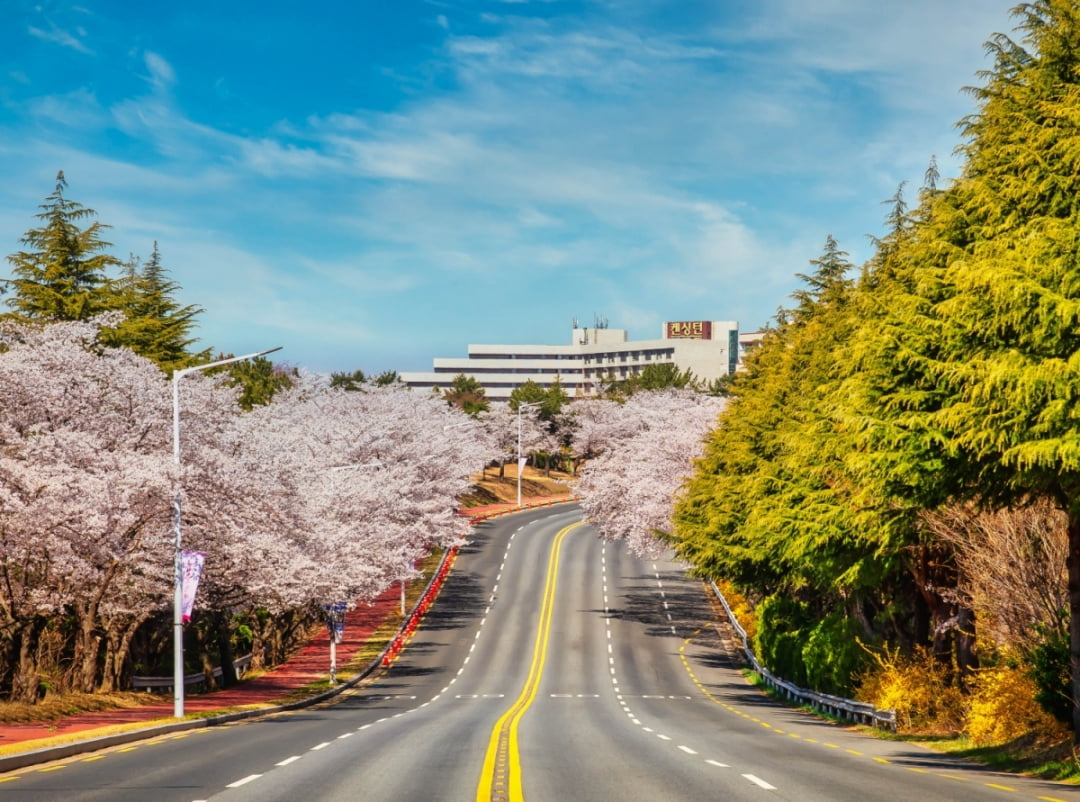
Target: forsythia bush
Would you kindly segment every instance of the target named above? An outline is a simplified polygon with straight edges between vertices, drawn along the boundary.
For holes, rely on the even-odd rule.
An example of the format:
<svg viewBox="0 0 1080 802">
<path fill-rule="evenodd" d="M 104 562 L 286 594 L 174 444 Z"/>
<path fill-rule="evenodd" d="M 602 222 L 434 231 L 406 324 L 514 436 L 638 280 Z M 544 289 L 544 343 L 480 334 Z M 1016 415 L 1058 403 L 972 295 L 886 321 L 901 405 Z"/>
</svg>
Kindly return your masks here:
<svg viewBox="0 0 1080 802">
<path fill-rule="evenodd" d="M 878 666 L 863 674 L 857 688 L 856 699 L 874 704 L 878 708 L 896 710 L 898 729 L 902 731 L 953 732 L 960 730 L 965 718 L 965 699 L 961 691 L 951 679 L 951 667 L 936 661 L 928 649 L 919 648 L 910 656 L 901 656 L 898 650 L 871 653 Z"/>
<path fill-rule="evenodd" d="M 976 745 L 1004 744 L 1026 734 L 1034 732 L 1058 738 L 1066 737 L 1067 727 L 1045 711 L 1035 699 L 1037 688 L 1035 682 L 1021 669 L 1004 665 L 980 670 L 973 684 L 973 692 L 968 700 L 968 707 L 964 724 L 964 732 Z"/>
<path fill-rule="evenodd" d="M 728 603 L 736 619 L 746 632 L 752 644 L 756 634 L 756 615 L 748 599 L 728 580 L 716 580 L 716 584 Z"/>
</svg>

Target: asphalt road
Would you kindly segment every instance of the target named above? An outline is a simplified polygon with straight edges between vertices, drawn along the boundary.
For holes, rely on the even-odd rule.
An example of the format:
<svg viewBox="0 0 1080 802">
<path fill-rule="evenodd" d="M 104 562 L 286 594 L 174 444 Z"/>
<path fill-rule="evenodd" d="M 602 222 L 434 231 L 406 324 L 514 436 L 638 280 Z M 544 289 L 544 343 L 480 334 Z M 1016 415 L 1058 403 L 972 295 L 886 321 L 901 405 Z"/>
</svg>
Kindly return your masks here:
<svg viewBox="0 0 1080 802">
<path fill-rule="evenodd" d="M 715 615 L 703 586 L 669 561 L 638 561 L 620 546 L 599 541 L 572 505 L 527 512 L 482 524 L 462 551 L 435 607 L 397 662 L 376 680 L 316 708 L 173 735 L 25 771 L 0 786 L 0 800 L 259 800 L 529 800 L 539 802 L 630 800 L 939 800 L 1080 799 L 1079 788 L 998 774 L 909 745 L 878 740 L 771 702 L 744 682 L 712 623 Z"/>
</svg>

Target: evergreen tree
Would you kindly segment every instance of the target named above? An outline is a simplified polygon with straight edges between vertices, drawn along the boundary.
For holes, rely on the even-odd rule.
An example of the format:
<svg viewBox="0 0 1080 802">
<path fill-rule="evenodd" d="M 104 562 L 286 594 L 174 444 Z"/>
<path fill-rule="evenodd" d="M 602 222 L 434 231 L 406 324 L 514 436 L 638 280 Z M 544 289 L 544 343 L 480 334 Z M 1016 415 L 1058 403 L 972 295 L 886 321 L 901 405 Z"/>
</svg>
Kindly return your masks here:
<svg viewBox="0 0 1080 802">
<path fill-rule="evenodd" d="M 621 380 L 612 373 L 605 381 L 604 396 L 613 400 L 624 400 L 639 391 L 653 391 L 665 389 L 680 389 L 685 388 L 698 389 L 699 382 L 690 369 L 681 370 L 672 363 L 655 363 L 644 366 L 640 372 Z"/>
<path fill-rule="evenodd" d="M 806 286 L 795 293 L 796 307 L 781 312 L 759 347 L 746 357 L 746 370 L 734 375 L 725 386 L 730 402 L 677 503 L 671 540 L 678 554 L 692 563 L 699 574 L 728 578 L 763 603 L 759 647 L 771 668 L 789 679 L 810 681 L 819 690 L 850 693 L 853 675 L 867 658 L 855 641 L 875 642 L 895 634 L 892 617 L 886 616 L 900 571 L 880 533 L 852 505 L 852 488 L 842 461 L 851 444 L 850 435 L 836 424 L 829 390 L 841 376 L 835 355 L 857 323 L 852 265 L 830 236 L 812 274 L 800 276 Z M 782 627 L 765 624 L 786 619 Z"/>
<path fill-rule="evenodd" d="M 443 393 L 443 397 L 449 405 L 456 406 L 472 417 L 478 416 L 480 412 L 488 410 L 489 404 L 483 387 L 478 380 L 471 376 L 467 376 L 463 373 L 456 376 L 448 389 Z"/>
<path fill-rule="evenodd" d="M 65 197 L 66 181 L 61 170 L 57 175 L 55 190 L 40 206 L 41 212 L 36 215 L 42 226 L 28 231 L 20 240 L 28 249 L 6 257 L 13 267 L 14 278 L 9 282 L 14 293 L 5 301 L 12 311 L 9 316 L 22 320 L 86 320 L 109 308 L 110 289 L 106 269 L 120 264 L 116 258 L 105 251 L 112 245 L 101 237 L 107 226 L 95 221 L 80 229 L 80 224 L 96 215 L 95 211 Z"/>
<path fill-rule="evenodd" d="M 400 382 L 400 376 L 397 371 L 389 370 L 385 370 L 374 378 L 372 382 L 375 386 L 384 387 L 392 385 Z"/>
<path fill-rule="evenodd" d="M 570 403 L 570 399 L 561 386 L 561 382 L 557 379 L 546 389 L 531 379 L 512 390 L 509 400 L 510 409 L 516 412 L 520 404 L 539 404 L 537 411 L 538 418 L 549 424 L 553 423 L 566 404 Z"/>
<path fill-rule="evenodd" d="M 367 379 L 363 371 L 358 369 L 350 373 L 342 372 L 332 372 L 330 378 L 330 387 L 343 389 L 349 391 L 361 391 Z"/>
<path fill-rule="evenodd" d="M 284 365 L 276 365 L 268 358 L 262 356 L 234 363 L 218 369 L 227 372 L 231 378 L 230 385 L 241 387 L 241 394 L 238 400 L 239 407 L 249 411 L 255 407 L 269 404 L 279 391 L 292 387 L 299 374 L 297 370 Z M 228 359 L 232 355 L 220 355 L 215 359 Z"/>
<path fill-rule="evenodd" d="M 174 298 L 180 286 L 168 278 L 168 274 L 162 263 L 157 241 L 149 259 L 144 265 L 134 255 L 122 269 L 121 277 L 113 284 L 114 291 L 110 305 L 124 313 L 125 318 L 114 330 L 103 332 L 103 342 L 109 345 L 128 347 L 143 356 L 152 360 L 168 374 L 175 370 L 210 359 L 210 348 L 192 355 L 190 348 L 197 341 L 191 334 L 196 325 L 195 318 L 204 310 L 194 305 L 181 306 Z"/>
<path fill-rule="evenodd" d="M 1073 0 L 1036 0 L 1016 7 L 1020 43 L 998 33 L 989 42 L 995 65 L 983 74 L 984 84 L 973 90 L 978 110 L 963 122 L 965 167 L 959 180 L 947 189 L 933 194 L 882 284 L 889 294 L 879 296 L 881 316 L 872 324 L 880 333 L 863 359 L 874 379 L 865 384 L 879 401 L 878 421 L 866 419 L 860 459 L 862 475 L 886 495 L 932 508 L 946 499 L 972 498 L 986 506 L 1009 507 L 1046 497 L 1067 513 L 1069 546 L 1070 639 L 1074 730 L 1080 736 L 1080 570 L 1080 406 L 1076 402 L 1080 378 L 1080 174 L 1080 137 L 1076 137 L 1080 95 L 1080 6 Z"/>
</svg>

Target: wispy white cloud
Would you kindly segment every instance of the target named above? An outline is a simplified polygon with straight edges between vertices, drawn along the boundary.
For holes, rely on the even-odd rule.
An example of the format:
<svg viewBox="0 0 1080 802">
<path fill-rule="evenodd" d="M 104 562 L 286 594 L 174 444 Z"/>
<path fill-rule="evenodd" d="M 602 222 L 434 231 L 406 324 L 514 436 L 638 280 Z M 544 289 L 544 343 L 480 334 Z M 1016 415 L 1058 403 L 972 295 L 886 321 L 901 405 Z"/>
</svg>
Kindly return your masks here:
<svg viewBox="0 0 1080 802">
<path fill-rule="evenodd" d="M 83 41 L 87 35 L 86 29 L 77 26 L 73 31 L 60 28 L 49 21 L 47 29 L 31 25 L 27 27 L 28 33 L 34 37 L 88 55 L 93 55 L 94 51 Z"/>
<path fill-rule="evenodd" d="M 144 61 L 148 71 L 150 84 L 158 91 L 167 91 L 176 83 L 176 76 L 173 67 L 161 55 L 147 50 L 144 55 Z"/>
<path fill-rule="evenodd" d="M 79 127 L 93 129 L 101 127 L 108 119 L 108 114 L 102 107 L 93 92 L 86 88 L 82 88 L 60 95 L 49 95 L 33 98 L 26 104 L 30 114 L 39 121 L 50 121 L 66 126 Z"/>
<path fill-rule="evenodd" d="M 157 237 L 190 302 L 205 305 L 205 340 L 239 352 L 234 336 L 301 339 L 321 361 L 331 352 L 356 358 L 337 367 L 372 366 L 359 355 L 376 341 L 406 369 L 426 367 L 437 344 L 476 341 L 493 330 L 526 342 L 578 315 L 604 314 L 636 336 L 655 336 L 664 318 L 737 318 L 749 329 L 764 323 L 782 304 L 830 232 L 858 259 L 866 255 L 865 234 L 879 230 L 883 200 L 905 179 L 916 185 L 932 153 L 950 170 L 955 121 L 971 108 L 959 89 L 982 63 L 979 42 L 1002 25 L 1009 0 L 865 4 L 854 0 L 769 0 L 747 5 L 621 0 L 589 4 L 580 11 L 506 3 L 494 15 L 436 3 L 437 15 L 419 21 L 428 35 L 421 62 L 369 64 L 347 76 L 318 76 L 336 94 L 295 101 L 292 114 L 265 109 L 258 124 L 240 115 L 253 105 L 250 77 L 238 68 L 201 71 L 164 37 L 134 59 L 140 74 L 121 91 L 104 92 L 89 82 L 40 91 L 21 103 L 35 136 L 0 127 L 0 164 L 46 163 L 66 170 L 76 189 L 86 186 L 120 246 L 145 251 Z M 15 197 L 39 199 L 50 187 L 51 176 L 19 167 Z M 436 322 L 437 336 L 420 324 L 391 330 L 389 322 L 417 309 Z M 106 157 L 101 140 L 120 140 L 130 156 Z"/>
</svg>

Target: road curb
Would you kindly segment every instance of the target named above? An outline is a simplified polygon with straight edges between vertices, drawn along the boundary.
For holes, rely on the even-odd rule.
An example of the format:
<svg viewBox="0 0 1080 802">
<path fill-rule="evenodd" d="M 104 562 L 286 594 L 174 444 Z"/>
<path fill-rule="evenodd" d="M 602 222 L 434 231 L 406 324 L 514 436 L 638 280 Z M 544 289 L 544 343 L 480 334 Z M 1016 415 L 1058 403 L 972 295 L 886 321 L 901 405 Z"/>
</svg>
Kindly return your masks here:
<svg viewBox="0 0 1080 802">
<path fill-rule="evenodd" d="M 182 731 L 222 725 L 245 719 L 271 715 L 303 708 L 323 702 L 355 686 L 383 665 L 383 659 L 397 638 L 403 635 L 406 627 L 442 573 L 443 566 L 451 559 L 454 549 L 447 549 L 427 586 L 409 615 L 405 617 L 396 637 L 391 637 L 382 651 L 353 678 L 321 693 L 306 699 L 251 710 L 226 713 L 220 715 L 147 726 L 108 736 L 89 737 L 67 744 L 28 751 L 0 757 L 0 774 L 40 764 L 69 758 L 74 756 Z M 523 507 L 510 512 L 524 512 L 529 510 Z"/>
<path fill-rule="evenodd" d="M 136 728 L 128 732 L 96 737 L 91 736 L 71 743 L 28 751 L 0 757 L 0 774 L 18 770 L 26 767 L 68 758 L 78 755 L 126 744 L 176 732 L 222 725 L 245 719 L 305 708 L 327 700 L 356 685 L 381 666 L 384 656 L 395 639 L 391 638 L 384 649 L 375 657 L 353 678 L 314 696 L 296 701 L 278 704 L 251 710 L 230 712 L 219 715 Z M 454 552 L 447 549 L 424 593 L 413 609 L 414 613 Z M 405 627 L 405 622 L 396 634 L 401 635 Z"/>
</svg>

